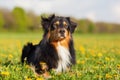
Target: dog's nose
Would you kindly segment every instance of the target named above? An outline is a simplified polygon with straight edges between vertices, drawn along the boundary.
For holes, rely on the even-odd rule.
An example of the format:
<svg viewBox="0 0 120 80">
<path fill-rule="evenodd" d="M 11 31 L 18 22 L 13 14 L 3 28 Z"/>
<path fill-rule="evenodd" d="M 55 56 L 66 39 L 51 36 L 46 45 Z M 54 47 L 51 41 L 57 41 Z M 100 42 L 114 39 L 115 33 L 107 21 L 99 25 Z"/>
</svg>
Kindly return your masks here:
<svg viewBox="0 0 120 80">
<path fill-rule="evenodd" d="M 65 32 L 65 30 L 64 29 L 60 29 L 59 33 L 64 34 Z"/>
</svg>

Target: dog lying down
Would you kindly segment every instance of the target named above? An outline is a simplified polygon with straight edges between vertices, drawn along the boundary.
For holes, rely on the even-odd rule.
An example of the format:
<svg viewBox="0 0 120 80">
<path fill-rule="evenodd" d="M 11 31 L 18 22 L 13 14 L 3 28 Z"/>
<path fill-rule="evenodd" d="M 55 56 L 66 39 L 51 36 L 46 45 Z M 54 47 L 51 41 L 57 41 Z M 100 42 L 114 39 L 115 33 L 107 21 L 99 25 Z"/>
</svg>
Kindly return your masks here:
<svg viewBox="0 0 120 80">
<path fill-rule="evenodd" d="M 46 78 L 47 74 L 47 71 L 51 71 L 49 70 L 54 69 L 56 73 L 68 71 L 66 70 L 70 69 L 70 67 L 76 63 L 76 60 L 74 46 L 73 41 L 72 34 L 74 31 L 77 25 L 77 24 L 72 21 L 71 21 L 69 17 L 64 17 L 52 15 L 47 18 L 44 17 L 40 17 L 42 18 L 41 24 L 43 28 L 44 32 L 43 37 L 39 44 L 35 45 L 34 45 L 31 43 L 29 43 L 23 47 L 22 53 L 21 60 L 22 63 L 26 62 L 29 65 L 33 67 L 34 67 L 34 72 L 38 74 L 39 75 L 43 74 Z"/>
</svg>

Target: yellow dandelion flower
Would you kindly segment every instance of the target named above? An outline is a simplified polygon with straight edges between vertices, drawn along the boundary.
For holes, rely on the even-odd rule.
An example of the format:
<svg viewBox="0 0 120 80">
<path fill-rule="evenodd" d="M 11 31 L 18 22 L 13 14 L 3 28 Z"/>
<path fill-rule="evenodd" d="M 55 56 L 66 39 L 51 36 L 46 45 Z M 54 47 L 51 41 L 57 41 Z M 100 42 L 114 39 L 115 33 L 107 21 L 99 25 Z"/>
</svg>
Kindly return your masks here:
<svg viewBox="0 0 120 80">
<path fill-rule="evenodd" d="M 5 76 L 9 76 L 10 74 L 10 73 L 6 71 L 7 72 L 1 72 L 1 75 Z"/>
<path fill-rule="evenodd" d="M 79 47 L 79 48 L 82 54 L 85 54 L 85 48 L 82 46 Z"/>
<path fill-rule="evenodd" d="M 110 61 L 110 58 L 109 57 L 105 57 L 106 62 L 107 61 Z"/>
<path fill-rule="evenodd" d="M 118 77 L 118 74 L 115 74 L 112 76 L 117 77 Z"/>
<path fill-rule="evenodd" d="M 81 72 L 77 71 L 76 74 L 77 72 L 77 76 L 81 76 L 83 74 Z"/>
<path fill-rule="evenodd" d="M 80 64 L 80 60 L 77 60 L 77 64 Z"/>
<path fill-rule="evenodd" d="M 107 79 L 109 79 L 113 77 L 109 74 L 106 74 L 105 77 Z"/>
<path fill-rule="evenodd" d="M 40 78 L 35 79 L 37 80 L 44 80 L 44 78 L 40 77 Z"/>
<path fill-rule="evenodd" d="M 85 64 L 85 61 L 83 60 L 79 62 L 81 63 L 79 64 Z"/>
<path fill-rule="evenodd" d="M 24 66 L 27 68 L 30 68 L 30 66 L 28 65 Z"/>
<path fill-rule="evenodd" d="M 24 80 L 33 80 L 31 78 L 27 78 Z"/>
<path fill-rule="evenodd" d="M 77 59 L 77 64 L 85 64 L 85 61 L 83 59 L 82 61 L 78 60 Z"/>
<path fill-rule="evenodd" d="M 103 56 L 102 53 L 98 53 L 97 55 L 98 57 L 102 57 Z"/>
<path fill-rule="evenodd" d="M 13 57 L 10 53 L 8 57 L 10 58 L 14 58 Z"/>
</svg>

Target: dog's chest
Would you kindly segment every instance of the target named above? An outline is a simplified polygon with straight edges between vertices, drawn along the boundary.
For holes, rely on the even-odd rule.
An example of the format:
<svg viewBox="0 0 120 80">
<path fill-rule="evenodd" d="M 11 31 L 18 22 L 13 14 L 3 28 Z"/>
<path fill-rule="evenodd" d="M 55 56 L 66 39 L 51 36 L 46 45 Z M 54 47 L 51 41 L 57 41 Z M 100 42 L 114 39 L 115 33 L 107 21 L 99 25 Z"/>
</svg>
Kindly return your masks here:
<svg viewBox="0 0 120 80">
<path fill-rule="evenodd" d="M 59 59 L 58 62 L 58 68 L 57 66 L 56 72 L 61 72 L 66 70 L 71 63 L 70 60 L 71 56 L 69 50 L 65 47 L 61 45 L 58 43 L 57 50 Z"/>
</svg>

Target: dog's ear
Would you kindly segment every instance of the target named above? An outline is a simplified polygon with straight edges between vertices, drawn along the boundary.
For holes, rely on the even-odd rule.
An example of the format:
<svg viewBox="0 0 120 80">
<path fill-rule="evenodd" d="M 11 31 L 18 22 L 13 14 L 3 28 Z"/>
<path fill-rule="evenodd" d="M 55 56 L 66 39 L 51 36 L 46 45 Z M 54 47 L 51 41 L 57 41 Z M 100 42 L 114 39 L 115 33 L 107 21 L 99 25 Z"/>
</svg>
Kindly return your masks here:
<svg viewBox="0 0 120 80">
<path fill-rule="evenodd" d="M 41 16 L 42 22 L 41 20 L 41 24 L 42 26 L 44 31 L 48 31 L 49 29 L 49 27 L 50 23 L 55 16 L 54 14 L 52 15 L 47 18 Z"/>
<path fill-rule="evenodd" d="M 70 30 L 72 34 L 77 26 L 77 23 L 74 22 L 70 20 L 70 17 L 66 17 L 67 21 L 68 20 L 70 24 Z"/>
</svg>

